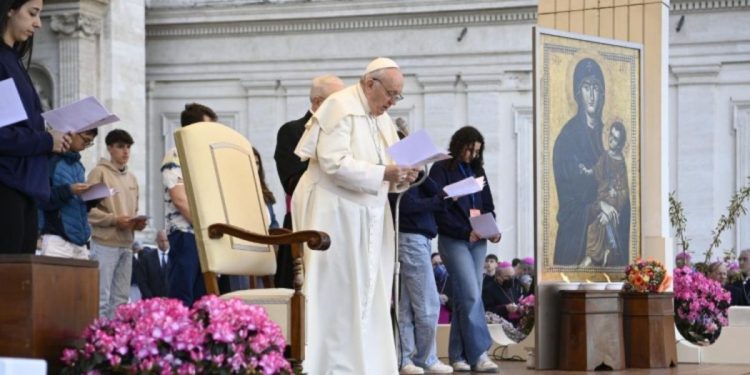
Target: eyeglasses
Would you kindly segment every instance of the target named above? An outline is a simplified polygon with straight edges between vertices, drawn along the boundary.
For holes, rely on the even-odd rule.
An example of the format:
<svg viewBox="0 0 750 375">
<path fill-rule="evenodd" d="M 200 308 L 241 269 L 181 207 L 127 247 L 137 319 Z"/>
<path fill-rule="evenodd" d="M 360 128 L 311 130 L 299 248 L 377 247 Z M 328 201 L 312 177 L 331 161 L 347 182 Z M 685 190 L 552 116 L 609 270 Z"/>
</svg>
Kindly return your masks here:
<svg viewBox="0 0 750 375">
<path fill-rule="evenodd" d="M 397 92 L 397 91 L 392 90 L 388 90 L 380 79 L 376 78 L 371 78 L 374 80 L 372 81 L 377 81 L 383 89 L 387 96 L 391 98 L 394 102 L 397 102 L 403 100 L 404 98 L 402 94 Z"/>
<path fill-rule="evenodd" d="M 83 142 L 82 144 L 83 148 L 87 148 L 93 146 L 94 142 L 94 137 L 78 134 L 81 139 Z"/>
</svg>

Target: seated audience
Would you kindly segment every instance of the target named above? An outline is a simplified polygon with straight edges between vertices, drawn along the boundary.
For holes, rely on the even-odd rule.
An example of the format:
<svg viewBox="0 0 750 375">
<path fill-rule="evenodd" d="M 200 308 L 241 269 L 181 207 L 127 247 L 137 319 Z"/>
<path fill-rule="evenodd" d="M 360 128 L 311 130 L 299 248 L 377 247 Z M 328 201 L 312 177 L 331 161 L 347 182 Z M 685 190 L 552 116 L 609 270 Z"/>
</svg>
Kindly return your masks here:
<svg viewBox="0 0 750 375">
<path fill-rule="evenodd" d="M 746 249 L 741 252 L 738 258 L 740 271 L 742 276 L 741 280 L 731 284 L 728 288 L 732 297 L 731 305 L 746 306 L 750 306 L 750 249 Z"/>
<path fill-rule="evenodd" d="M 449 279 L 449 275 L 446 268 L 441 259 L 440 254 L 436 252 L 431 255 L 431 262 L 432 262 L 435 279 L 439 295 L 440 304 L 440 308 L 438 322 L 440 324 L 449 324 L 451 320 L 451 308 Z"/>
<path fill-rule="evenodd" d="M 498 257 L 493 254 L 488 254 L 485 258 L 484 267 L 483 282 L 482 286 L 483 288 L 488 285 L 493 281 L 498 261 Z"/>
<path fill-rule="evenodd" d="M 715 262 L 710 264 L 708 270 L 708 274 L 709 278 L 719 282 L 722 286 L 726 288 L 727 286 L 728 275 L 728 271 L 727 267 L 725 263 L 720 261 Z"/>
<path fill-rule="evenodd" d="M 514 270 L 510 262 L 499 262 L 493 283 L 487 286 L 483 291 L 482 297 L 486 311 L 493 312 L 508 321 L 516 325 L 520 317 L 518 302 L 523 297 L 523 292 L 520 281 L 514 277 Z"/>
</svg>

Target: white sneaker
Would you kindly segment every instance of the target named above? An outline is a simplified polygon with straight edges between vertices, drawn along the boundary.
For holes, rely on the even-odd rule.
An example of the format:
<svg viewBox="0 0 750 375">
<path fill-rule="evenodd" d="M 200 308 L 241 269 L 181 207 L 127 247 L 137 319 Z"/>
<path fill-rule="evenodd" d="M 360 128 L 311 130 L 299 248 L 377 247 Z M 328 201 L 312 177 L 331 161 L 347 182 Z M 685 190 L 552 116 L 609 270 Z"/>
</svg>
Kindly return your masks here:
<svg viewBox="0 0 750 375">
<path fill-rule="evenodd" d="M 415 365 L 411 363 L 409 363 L 401 368 L 400 370 L 400 374 L 412 375 L 417 375 L 424 374 L 424 370 L 422 368 Z"/>
<path fill-rule="evenodd" d="M 471 371 L 471 367 L 469 365 L 466 361 L 458 361 L 452 363 L 452 367 L 455 372 L 469 372 Z"/>
<path fill-rule="evenodd" d="M 485 354 L 479 358 L 478 363 L 474 367 L 473 371 L 483 373 L 498 373 L 498 366 Z"/>
<path fill-rule="evenodd" d="M 434 364 L 427 368 L 425 368 L 425 372 L 427 373 L 448 374 L 453 373 L 454 369 L 450 366 L 445 364 L 438 360 L 438 361 L 434 363 Z"/>
</svg>

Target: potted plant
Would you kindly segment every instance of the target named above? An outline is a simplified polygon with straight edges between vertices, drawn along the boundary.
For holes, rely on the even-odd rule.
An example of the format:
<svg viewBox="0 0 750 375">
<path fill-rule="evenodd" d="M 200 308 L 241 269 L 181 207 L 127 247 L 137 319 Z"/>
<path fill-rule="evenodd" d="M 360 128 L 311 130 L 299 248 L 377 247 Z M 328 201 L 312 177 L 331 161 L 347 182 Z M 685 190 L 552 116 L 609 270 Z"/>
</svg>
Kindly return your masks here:
<svg viewBox="0 0 750 375">
<path fill-rule="evenodd" d="M 278 325 L 269 319 L 264 309 L 258 306 L 248 305 L 239 300 L 224 300 L 210 294 L 202 298 L 189 309 L 178 300 L 162 298 L 154 298 L 120 306 L 113 319 L 99 318 L 84 331 L 81 345 L 76 348 L 65 349 L 62 358 L 67 367 L 63 369 L 62 374 L 292 374 L 290 363 L 282 356 L 286 344 Z"/>
<path fill-rule="evenodd" d="M 685 234 L 687 220 L 681 203 L 672 192 L 669 197 L 670 207 L 669 212 L 671 225 L 675 228 L 675 234 L 679 247 L 682 251 L 676 256 L 678 267 L 675 271 L 675 301 L 674 306 L 676 326 L 681 335 L 691 342 L 700 345 L 708 345 L 714 342 L 721 332 L 721 327 L 728 325 L 727 316 L 731 298 L 729 292 L 724 289 L 719 282 L 706 277 L 709 265 L 713 256 L 713 251 L 721 245 L 721 233 L 735 225 L 739 216 L 746 213 L 744 203 L 750 196 L 750 185 L 742 188 L 734 194 L 727 209 L 727 213 L 720 217 L 716 226 L 712 232 L 713 238 L 706 252 L 704 261 L 691 264 L 690 258 L 689 242 Z M 725 257 L 725 261 L 729 261 L 733 257 L 734 251 L 728 251 Z M 732 263 L 729 263 L 728 269 L 732 270 Z"/>
</svg>

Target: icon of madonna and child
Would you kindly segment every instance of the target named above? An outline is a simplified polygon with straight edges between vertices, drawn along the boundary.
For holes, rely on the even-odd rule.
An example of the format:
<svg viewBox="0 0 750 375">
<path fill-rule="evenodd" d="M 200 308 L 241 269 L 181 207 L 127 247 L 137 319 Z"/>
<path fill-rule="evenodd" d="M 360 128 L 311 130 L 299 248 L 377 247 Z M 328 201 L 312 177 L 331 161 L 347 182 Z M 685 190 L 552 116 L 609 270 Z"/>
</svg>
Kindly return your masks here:
<svg viewBox="0 0 750 375">
<path fill-rule="evenodd" d="M 578 112 L 565 123 L 554 143 L 552 161 L 559 206 L 556 218 L 558 225 L 553 262 L 557 266 L 598 267 L 617 267 L 627 265 L 629 258 L 631 215 L 631 204 L 626 161 L 624 154 L 628 131 L 620 120 L 605 124 L 602 119 L 602 111 L 606 102 L 606 91 L 604 75 L 598 63 L 590 58 L 583 58 L 576 64 L 573 76 L 573 90 Z"/>
</svg>

